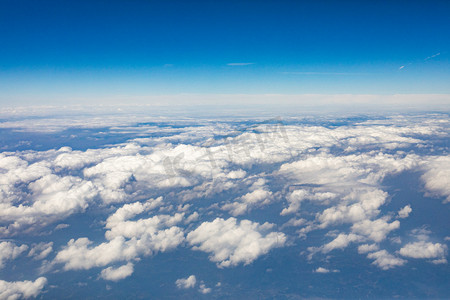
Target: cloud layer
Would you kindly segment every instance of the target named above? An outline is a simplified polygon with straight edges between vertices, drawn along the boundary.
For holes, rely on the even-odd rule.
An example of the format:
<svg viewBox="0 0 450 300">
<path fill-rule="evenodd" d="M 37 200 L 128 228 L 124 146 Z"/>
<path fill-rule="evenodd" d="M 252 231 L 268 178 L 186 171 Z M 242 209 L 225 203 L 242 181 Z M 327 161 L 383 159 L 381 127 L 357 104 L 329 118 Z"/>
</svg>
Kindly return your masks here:
<svg viewBox="0 0 450 300">
<path fill-rule="evenodd" d="M 183 248 L 207 253 L 210 262 L 221 269 L 248 265 L 279 247 L 297 247 L 303 249 L 301 256 L 312 262 L 325 260 L 333 262 L 333 257 L 351 251 L 367 259 L 367 267 L 385 270 L 402 267 L 412 260 L 423 259 L 433 264 L 446 264 L 448 247 L 436 234 L 418 227 L 405 236 L 402 226 L 421 212 L 409 199 L 400 203 L 386 186 L 386 180 L 404 174 L 416 174 L 419 183 L 421 196 L 439 198 L 438 205 L 448 205 L 450 195 L 448 175 L 450 156 L 441 141 L 449 138 L 448 119 L 443 115 L 421 116 L 395 115 L 376 119 L 365 118 L 349 121 L 309 118 L 288 118 L 282 122 L 279 118 L 264 120 L 207 120 L 169 125 L 149 122 L 134 126 L 127 120 L 111 120 L 110 132 L 131 134 L 125 141 L 91 149 L 77 150 L 65 146 L 44 151 L 30 150 L 0 153 L 0 238 L 0 268 L 6 269 L 22 258 L 41 265 L 39 272 L 79 270 L 93 270 L 104 280 L 115 282 L 131 276 L 140 259 Z M 1 282 L 5 294 L 14 298 L 34 296 L 45 287 L 45 277 L 34 281 Z M 213 293 L 212 284 L 199 281 L 192 275 L 175 281 L 179 289 L 196 287 L 200 293 Z M 73 219 L 80 215 L 93 216 L 91 227 L 98 231 L 73 234 Z M 338 270 L 316 266 L 310 272 L 333 275 Z M 27 131 L 29 124 L 17 122 L 3 123 L 3 127 L 18 126 Z M 56 132 L 69 125 L 62 121 L 49 129 Z M 63 241 L 50 240 L 56 232 L 64 237 Z M 320 239 L 308 239 L 312 235 L 321 235 Z M 28 242 L 17 242 L 32 237 Z"/>
</svg>

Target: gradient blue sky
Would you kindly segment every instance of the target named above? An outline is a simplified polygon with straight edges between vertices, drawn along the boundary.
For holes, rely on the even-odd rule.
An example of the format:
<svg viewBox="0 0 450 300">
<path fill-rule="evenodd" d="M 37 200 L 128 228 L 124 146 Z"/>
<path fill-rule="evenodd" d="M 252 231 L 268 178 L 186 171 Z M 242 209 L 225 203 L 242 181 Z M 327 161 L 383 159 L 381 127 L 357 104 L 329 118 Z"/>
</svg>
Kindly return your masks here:
<svg viewBox="0 0 450 300">
<path fill-rule="evenodd" d="M 96 99 L 120 95 L 139 97 L 185 93 L 202 94 L 398 94 L 412 93 L 425 94 L 450 94 L 450 62 L 449 57 L 450 35 L 450 1 L 110 1 L 50 1 L 0 0 L 0 104 L 31 104 L 65 103 L 71 99 Z"/>
</svg>

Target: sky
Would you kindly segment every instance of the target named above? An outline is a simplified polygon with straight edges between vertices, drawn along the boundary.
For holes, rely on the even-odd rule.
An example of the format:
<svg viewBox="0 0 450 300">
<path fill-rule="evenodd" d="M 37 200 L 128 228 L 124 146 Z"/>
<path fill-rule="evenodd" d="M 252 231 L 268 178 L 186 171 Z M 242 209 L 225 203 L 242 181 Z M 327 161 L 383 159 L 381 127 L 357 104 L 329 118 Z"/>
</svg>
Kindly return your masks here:
<svg viewBox="0 0 450 300">
<path fill-rule="evenodd" d="M 450 2 L 446 1 L 53 1 L 1 0 L 0 8 L 0 104 L 4 106 L 90 103 L 111 103 L 117 101 L 151 103 L 154 96 L 189 94 L 195 95 L 278 94 L 298 95 L 305 94 L 450 94 L 449 27 Z"/>
<path fill-rule="evenodd" d="M 0 299 L 150 299 L 280 299 L 303 298 L 441 299 L 450 297 L 450 267 L 448 260 L 450 241 L 450 83 L 450 1 L 143 1 L 72 1 L 0 0 Z"/>
</svg>

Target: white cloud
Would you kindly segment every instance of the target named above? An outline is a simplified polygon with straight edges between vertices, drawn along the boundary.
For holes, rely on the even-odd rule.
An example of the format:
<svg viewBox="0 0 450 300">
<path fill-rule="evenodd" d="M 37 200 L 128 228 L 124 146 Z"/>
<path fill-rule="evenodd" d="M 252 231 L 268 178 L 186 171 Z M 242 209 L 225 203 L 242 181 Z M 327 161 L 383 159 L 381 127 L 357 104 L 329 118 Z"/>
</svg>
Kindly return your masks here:
<svg viewBox="0 0 450 300">
<path fill-rule="evenodd" d="M 446 203 L 450 202 L 450 155 L 446 156 L 430 157 L 425 167 L 426 171 L 421 177 L 422 181 L 425 183 L 425 187 L 429 192 L 432 195 L 443 197 L 445 197 L 444 202 Z"/>
<path fill-rule="evenodd" d="M 402 256 L 414 258 L 444 258 L 447 251 L 447 246 L 443 244 L 438 243 L 434 243 L 422 241 L 417 241 L 419 242 L 408 243 L 398 251 Z"/>
<path fill-rule="evenodd" d="M 280 214 L 285 215 L 292 213 L 294 213 L 300 209 L 301 203 L 305 200 L 315 201 L 322 202 L 336 198 L 337 194 L 329 192 L 311 192 L 304 189 L 300 189 L 298 190 L 294 190 L 287 198 L 289 205 L 286 209 L 285 207 Z"/>
<path fill-rule="evenodd" d="M 248 62 L 244 63 L 240 62 L 242 63 L 227 63 L 228 66 L 245 66 L 252 65 L 255 63 L 250 63 Z"/>
<path fill-rule="evenodd" d="M 395 116 L 381 119 L 364 121 L 350 126 L 325 126 L 296 124 L 300 119 L 289 119 L 288 125 L 272 126 L 263 123 L 238 131 L 239 126 L 226 123 L 215 125 L 208 121 L 200 128 L 166 129 L 155 126 L 144 129 L 122 126 L 128 122 L 123 119 L 113 131 L 149 133 L 156 130 L 174 135 L 154 138 L 147 136 L 118 145 L 80 151 L 64 147 L 58 150 L 5 152 L 0 154 L 0 235 L 7 236 L 24 232 L 32 232 L 90 207 L 110 210 L 120 203 L 125 203 L 108 217 L 105 224 L 105 242 L 85 238 L 73 239 L 57 253 L 54 263 L 62 263 L 65 269 L 87 269 L 136 260 L 140 257 L 175 248 L 184 241 L 184 231 L 180 226 L 192 227 L 191 221 L 210 219 L 188 234 L 188 243 L 195 249 L 209 253 L 211 260 L 224 267 L 250 263 L 273 248 L 285 244 L 286 238 L 283 233 L 271 232 L 271 226 L 244 220 L 214 218 L 224 209 L 237 216 L 280 199 L 285 202 L 280 215 L 294 215 L 284 226 L 306 226 L 296 232 L 304 238 L 309 231 L 343 225 L 351 231 L 334 231 L 334 241 L 316 248 L 325 252 L 345 248 L 351 243 L 370 243 L 358 246 L 359 253 L 378 251 L 376 243 L 382 241 L 394 230 L 399 228 L 400 222 L 385 216 L 395 216 L 395 211 L 381 212 L 389 196 L 383 189 L 383 181 L 387 175 L 394 175 L 407 170 L 422 170 L 425 174 L 421 177 L 429 194 L 446 198 L 450 197 L 448 156 L 425 156 L 413 154 L 415 147 L 431 147 L 422 136 L 447 137 L 445 131 L 448 121 L 441 117 L 424 117 Z M 53 250 L 50 244 L 33 245 L 29 255 L 43 259 Z M 406 217 L 412 210 L 408 204 L 397 213 L 399 218 Z M 227 138 L 205 140 L 218 132 Z M 200 207 L 195 211 L 197 203 L 211 203 Z M 436 263 L 444 258 L 439 256 L 433 258 Z M 168 194 L 164 199 L 155 197 L 162 194 Z M 301 211 L 306 204 L 311 211 Z M 69 125 L 61 120 L 61 128 Z M 115 271 L 112 266 L 104 270 Z"/>
<path fill-rule="evenodd" d="M 10 170 L 2 177 L 3 181 L 3 185 L 0 189 L 0 195 L 2 192 L 10 196 L 3 197 L 8 201 L 3 200 L 0 204 L 0 224 L 5 224 L 5 226 L 0 226 L 0 235 L 7 236 L 14 235 L 22 231 L 30 231 L 47 225 L 57 220 L 62 219 L 76 212 L 80 212 L 87 208 L 97 193 L 93 184 L 78 177 L 70 176 L 60 176 L 53 174 L 47 174 L 52 171 L 46 166 L 49 163 L 41 162 L 28 165 L 22 161 L 18 167 L 16 162 L 16 166 L 9 165 Z M 30 193 L 25 193 L 19 188 L 25 184 Z M 3 161 L 11 157 L 5 157 Z"/>
<path fill-rule="evenodd" d="M 231 179 L 240 179 L 245 177 L 246 176 L 246 172 L 240 169 L 241 170 L 232 171 L 227 174 L 227 177 Z"/>
<path fill-rule="evenodd" d="M 128 263 L 125 265 L 123 265 L 117 268 L 109 267 L 101 271 L 101 278 L 112 281 L 118 281 L 130 276 L 133 272 L 134 271 L 134 267 L 133 263 Z"/>
<path fill-rule="evenodd" d="M 322 267 L 319 267 L 313 272 L 318 273 L 329 273 L 330 271 L 331 270 Z"/>
<path fill-rule="evenodd" d="M 91 248 L 93 242 L 86 238 L 80 238 L 76 240 L 72 239 L 67 244 L 56 256 L 54 262 L 64 264 L 64 270 L 89 269 L 93 267 L 101 267 L 115 262 L 132 260 L 142 255 L 150 255 L 159 251 L 163 252 L 179 245 L 184 239 L 182 231 L 177 227 L 173 227 L 163 230 L 159 230 L 152 234 L 148 234 L 144 233 L 141 237 L 137 238 L 134 237 L 128 240 L 124 237 L 119 235 L 108 241 Z"/>
<path fill-rule="evenodd" d="M 447 264 L 448 262 L 446 258 L 442 258 L 438 259 L 435 259 L 431 261 L 431 263 L 436 264 Z"/>
<path fill-rule="evenodd" d="M 407 218 L 412 211 L 412 209 L 410 205 L 407 205 L 404 207 L 400 210 L 399 209 L 398 216 L 400 218 Z"/>
<path fill-rule="evenodd" d="M 47 283 L 47 279 L 44 277 L 40 277 L 33 281 L 19 281 L 11 282 L 0 280 L 0 299 L 6 299 L 11 300 L 15 299 L 26 298 L 37 297 Z"/>
<path fill-rule="evenodd" d="M 62 224 L 58 224 L 55 228 L 55 230 L 59 230 L 64 229 L 70 227 L 70 225 L 68 224 L 60 223 Z"/>
<path fill-rule="evenodd" d="M 360 254 L 369 253 L 367 252 L 377 251 L 379 249 L 378 245 L 374 244 L 363 244 L 359 246 L 358 247 L 358 253 Z"/>
<path fill-rule="evenodd" d="M 28 245 L 24 245 L 18 246 L 11 242 L 0 242 L 0 268 L 1 270 L 4 266 L 6 261 L 15 259 L 21 254 L 28 249 Z"/>
<path fill-rule="evenodd" d="M 341 249 L 345 248 L 352 242 L 360 241 L 364 239 L 360 236 L 352 233 L 348 234 L 345 234 L 341 233 L 332 241 L 324 245 L 322 249 L 322 252 L 326 253 L 331 251 L 335 249 Z"/>
<path fill-rule="evenodd" d="M 367 108 L 376 108 L 393 111 L 400 109 L 404 110 L 418 109 L 433 110 L 438 103 L 440 108 L 447 108 L 450 99 L 448 94 L 312 94 L 192 94 L 182 93 L 184 94 L 160 95 L 134 95 L 98 96 L 82 99 L 74 97 L 68 97 L 65 102 L 68 106 L 60 107 L 5 107 L 0 110 L 0 116 L 4 117 L 37 115 L 42 117 L 31 120 L 6 121 L 0 124 L 6 128 L 21 128 L 26 125 L 28 130 L 46 129 L 61 130 L 61 127 L 101 128 L 156 120 L 150 115 L 158 110 L 161 114 L 165 112 L 164 108 L 174 105 L 240 105 L 244 103 L 251 105 L 271 105 L 271 108 L 278 108 L 283 105 L 289 105 L 287 109 L 300 108 L 321 108 L 327 111 L 338 109 L 347 111 L 360 111 L 367 112 Z M 44 101 L 61 100 L 59 95 L 53 99 L 46 93 Z M 13 103 L 22 99 L 13 99 L 9 97 L 6 101 Z M 126 109 L 118 114 L 118 108 Z M 123 103 L 129 103 L 128 108 L 124 107 Z M 242 64 L 242 62 L 230 62 L 236 64 Z M 98 103 L 98 106 L 93 106 L 92 103 Z M 72 112 L 71 118 L 66 117 Z M 76 116 L 73 111 L 77 112 Z"/>
<path fill-rule="evenodd" d="M 206 286 L 203 282 L 201 283 L 200 283 L 199 287 L 199 291 L 203 294 L 207 294 L 211 292 L 212 289 L 207 287 Z"/>
<path fill-rule="evenodd" d="M 195 287 L 197 281 L 195 275 L 190 275 L 189 277 L 185 278 L 181 278 L 175 281 L 176 285 L 179 289 L 186 289 Z"/>
<path fill-rule="evenodd" d="M 440 53 L 437 53 L 433 55 L 429 56 L 424 59 L 424 61 L 426 61 L 430 59 L 434 58 L 440 55 L 442 53 L 438 52 Z"/>
<path fill-rule="evenodd" d="M 235 202 L 225 204 L 222 208 L 229 211 L 232 216 L 238 216 L 244 214 L 254 207 L 258 207 L 269 204 L 273 197 L 271 192 L 263 188 L 259 188 L 246 194 L 241 197 Z"/>
<path fill-rule="evenodd" d="M 411 236 L 412 236 L 416 239 L 420 241 L 425 241 L 429 240 L 429 237 L 431 233 L 432 232 L 428 230 L 423 227 L 422 228 L 418 228 L 411 230 Z"/>
<path fill-rule="evenodd" d="M 384 270 L 387 270 L 395 267 L 404 265 L 407 261 L 397 257 L 396 257 L 391 254 L 390 254 L 385 250 L 381 250 L 376 252 L 370 253 L 366 256 L 370 259 L 374 259 L 374 260 L 373 264 L 379 267 Z"/>
<path fill-rule="evenodd" d="M 286 236 L 282 233 L 278 232 L 269 232 L 274 226 L 268 223 L 260 224 L 247 220 L 243 220 L 238 223 L 235 218 L 230 218 L 226 220 L 217 217 L 214 221 L 202 223 L 199 227 L 187 235 L 187 241 L 192 245 L 194 250 L 199 250 L 210 253 L 210 260 L 217 263 L 218 267 L 226 267 L 235 266 L 240 263 L 249 264 L 260 256 L 265 254 L 273 248 L 283 246 L 286 240 Z"/>
<path fill-rule="evenodd" d="M 369 220 L 365 220 L 354 224 L 351 229 L 352 231 L 366 236 L 376 242 L 380 242 L 386 238 L 390 231 L 400 228 L 400 222 L 397 220 L 389 224 L 383 217 L 382 219 L 378 219 L 373 221 Z"/>
<path fill-rule="evenodd" d="M 159 252 L 163 252 L 177 247 L 184 239 L 184 234 L 181 228 L 174 225 L 182 221 L 184 214 L 177 213 L 173 216 L 165 215 L 158 215 L 148 218 L 142 218 L 135 221 L 130 221 L 129 219 L 154 207 L 154 203 L 160 203 L 161 197 L 155 200 L 151 199 L 144 203 L 125 204 L 108 218 L 105 227 L 109 231 L 106 231 L 105 236 L 108 241 L 92 247 L 93 242 L 87 238 L 71 239 L 65 247 L 57 253 L 53 263 L 63 263 L 65 270 L 80 269 L 89 269 L 93 267 L 99 267 L 120 261 L 129 261 L 137 258 L 142 255 L 147 256 Z"/>
<path fill-rule="evenodd" d="M 290 163 L 284 164 L 280 167 L 279 175 L 287 177 L 295 184 L 303 187 L 294 191 L 288 197 L 289 207 L 283 210 L 282 214 L 295 213 L 300 207 L 300 203 L 307 200 L 327 204 L 339 199 L 339 203 L 324 211 L 317 217 L 323 227 L 336 223 L 349 222 L 355 222 L 376 216 L 379 212 L 379 207 L 385 203 L 387 193 L 377 188 L 387 174 L 394 174 L 412 168 L 417 165 L 420 160 L 414 155 L 390 155 L 379 152 L 373 152 L 357 155 L 335 156 L 325 153 L 321 153 L 308 155 L 303 159 Z M 367 143 L 367 140 L 349 141 L 358 144 Z M 327 140 L 326 143 L 333 142 Z"/>
<path fill-rule="evenodd" d="M 42 242 L 41 243 L 35 244 L 31 249 L 28 254 L 29 257 L 33 257 L 34 259 L 41 260 L 47 257 L 53 250 L 53 242 L 47 242 L 49 243 Z"/>
</svg>

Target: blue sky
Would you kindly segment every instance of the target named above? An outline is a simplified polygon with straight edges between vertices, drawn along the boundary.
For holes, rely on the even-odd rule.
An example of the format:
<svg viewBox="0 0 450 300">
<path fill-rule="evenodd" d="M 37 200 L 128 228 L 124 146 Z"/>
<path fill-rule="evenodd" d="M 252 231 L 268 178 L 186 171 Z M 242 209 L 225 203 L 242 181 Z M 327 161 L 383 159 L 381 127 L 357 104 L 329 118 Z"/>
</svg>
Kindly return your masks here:
<svg viewBox="0 0 450 300">
<path fill-rule="evenodd" d="M 0 99 L 2 104 L 26 103 L 30 104 L 65 103 L 74 99 L 98 99 L 115 95 L 140 97 L 186 93 L 201 94 L 444 94 L 449 93 L 450 70 L 449 61 L 450 3 L 446 1 L 384 1 L 371 2 L 353 1 L 117 1 L 20 1 L 1 0 L 0 5 Z"/>
</svg>

